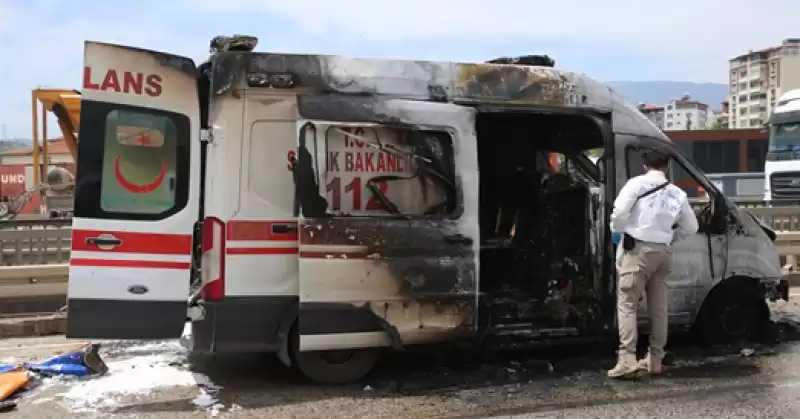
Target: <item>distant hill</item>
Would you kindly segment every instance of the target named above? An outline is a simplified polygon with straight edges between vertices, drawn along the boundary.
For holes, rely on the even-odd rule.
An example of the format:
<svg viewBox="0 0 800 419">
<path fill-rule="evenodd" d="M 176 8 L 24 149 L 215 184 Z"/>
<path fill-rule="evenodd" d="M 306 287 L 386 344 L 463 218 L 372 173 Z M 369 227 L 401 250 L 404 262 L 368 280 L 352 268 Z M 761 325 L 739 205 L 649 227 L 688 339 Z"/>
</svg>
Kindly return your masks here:
<svg viewBox="0 0 800 419">
<path fill-rule="evenodd" d="M 31 146 L 31 140 L 0 140 L 0 152 L 27 147 Z"/>
<path fill-rule="evenodd" d="M 657 104 L 664 104 L 670 100 L 687 94 L 697 101 L 708 104 L 712 109 L 719 109 L 721 102 L 727 99 L 727 84 L 662 81 L 645 81 L 641 82 L 623 81 L 605 82 L 634 105 L 638 103 Z"/>
</svg>

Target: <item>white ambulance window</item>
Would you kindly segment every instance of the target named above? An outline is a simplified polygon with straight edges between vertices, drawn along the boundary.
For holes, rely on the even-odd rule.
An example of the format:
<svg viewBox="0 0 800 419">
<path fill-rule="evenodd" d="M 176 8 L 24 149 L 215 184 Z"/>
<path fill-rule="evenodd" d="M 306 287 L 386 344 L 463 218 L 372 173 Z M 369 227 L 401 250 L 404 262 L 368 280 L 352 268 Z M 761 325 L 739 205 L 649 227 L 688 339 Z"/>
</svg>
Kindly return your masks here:
<svg viewBox="0 0 800 419">
<path fill-rule="evenodd" d="M 159 214 L 169 210 L 176 204 L 176 163 L 177 157 L 176 127 L 171 118 L 161 115 L 122 110 L 111 110 L 106 118 L 100 198 L 101 209 L 107 212 L 145 214 Z"/>
<path fill-rule="evenodd" d="M 456 197 L 452 139 L 447 132 L 420 131 L 374 126 L 343 126 L 333 125 L 325 130 L 326 149 L 325 176 L 320 186 L 324 191 L 330 213 L 348 215 L 386 215 L 396 213 L 411 215 L 450 215 L 456 210 Z M 374 191 L 369 187 L 374 184 Z"/>
<path fill-rule="evenodd" d="M 292 217 L 294 206 L 294 182 L 292 171 L 291 160 L 294 156 L 297 145 L 296 134 L 297 130 L 295 121 L 255 121 L 251 127 L 249 143 L 249 150 L 247 150 L 248 168 L 247 184 L 250 191 L 260 200 L 269 204 L 272 208 L 271 216 L 280 217 Z"/>
</svg>

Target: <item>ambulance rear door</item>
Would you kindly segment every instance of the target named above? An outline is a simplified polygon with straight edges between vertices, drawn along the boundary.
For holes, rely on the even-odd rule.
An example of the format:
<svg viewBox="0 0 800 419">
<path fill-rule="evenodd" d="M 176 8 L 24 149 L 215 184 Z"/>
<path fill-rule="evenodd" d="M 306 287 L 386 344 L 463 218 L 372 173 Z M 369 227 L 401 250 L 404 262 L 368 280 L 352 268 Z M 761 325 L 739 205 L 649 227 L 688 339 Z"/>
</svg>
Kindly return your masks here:
<svg viewBox="0 0 800 419">
<path fill-rule="evenodd" d="M 199 216 L 200 184 L 200 120 L 196 65 L 188 58 L 135 48 L 87 41 L 85 48 L 72 246 L 69 276 L 67 338 L 157 339 L 179 337 L 185 324 L 191 272 L 193 227 Z"/>
</svg>

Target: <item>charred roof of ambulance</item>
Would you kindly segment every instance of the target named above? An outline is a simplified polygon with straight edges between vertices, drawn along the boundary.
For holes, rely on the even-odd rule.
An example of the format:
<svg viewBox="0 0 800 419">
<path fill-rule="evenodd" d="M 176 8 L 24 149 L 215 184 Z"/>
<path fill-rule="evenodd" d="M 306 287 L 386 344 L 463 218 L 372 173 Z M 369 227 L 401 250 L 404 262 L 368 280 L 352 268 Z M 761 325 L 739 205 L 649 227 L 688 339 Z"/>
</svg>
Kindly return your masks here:
<svg viewBox="0 0 800 419">
<path fill-rule="evenodd" d="M 212 92 L 218 96 L 233 90 L 251 87 L 270 87 L 284 89 L 300 89 L 304 92 L 336 93 L 344 95 L 373 96 L 431 101 L 443 101 L 476 106 L 497 106 L 510 105 L 568 109 L 612 116 L 614 132 L 649 136 L 664 141 L 670 140 L 636 108 L 611 89 L 585 75 L 554 68 L 552 57 L 534 55 L 512 58 L 502 57 L 487 63 L 464 63 L 410 60 L 366 59 L 330 55 L 251 52 L 258 41 L 255 37 L 236 36 L 232 37 L 217 37 L 211 42 L 212 55 L 209 60 L 211 65 Z"/>
<path fill-rule="evenodd" d="M 236 52 L 252 52 L 257 45 L 258 41 L 257 37 L 245 35 L 240 35 L 226 36 L 220 35 L 213 38 L 210 43 L 210 52 L 215 53 L 231 51 Z"/>
<path fill-rule="evenodd" d="M 547 55 L 524 55 L 526 56 L 510 57 L 502 57 L 487 61 L 488 64 L 500 64 L 523 65 L 550 67 L 555 67 L 555 61 Z"/>
</svg>

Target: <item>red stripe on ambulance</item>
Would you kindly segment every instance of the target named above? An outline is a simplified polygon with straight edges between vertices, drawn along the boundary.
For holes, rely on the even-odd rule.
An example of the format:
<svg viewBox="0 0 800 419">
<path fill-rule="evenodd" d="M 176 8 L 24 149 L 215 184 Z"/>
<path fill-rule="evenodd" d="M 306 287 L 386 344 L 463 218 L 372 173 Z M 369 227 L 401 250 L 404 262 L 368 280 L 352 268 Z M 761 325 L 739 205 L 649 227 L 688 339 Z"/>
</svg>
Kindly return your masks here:
<svg viewBox="0 0 800 419">
<path fill-rule="evenodd" d="M 95 230 L 79 230 L 72 231 L 72 251 L 80 251 L 147 254 L 174 255 L 190 255 L 192 248 L 192 235 L 111 231 Z M 88 243 L 87 239 L 100 237 L 102 235 L 106 236 L 111 235 L 122 243 L 109 249 L 101 249 L 95 244 Z"/>
<path fill-rule="evenodd" d="M 226 255 L 298 255 L 298 248 L 232 248 L 230 247 L 226 249 Z"/>
<path fill-rule="evenodd" d="M 191 266 L 189 262 L 150 261 L 146 260 L 126 260 L 98 259 L 73 258 L 69 261 L 71 266 L 93 267 L 112 267 L 135 268 L 173 269 L 182 270 L 188 270 Z"/>
<path fill-rule="evenodd" d="M 298 241 L 297 225 L 297 221 L 239 221 L 233 220 L 226 223 L 226 239 L 229 241 Z M 287 229 L 293 229 L 293 232 L 283 231 Z"/>
</svg>

